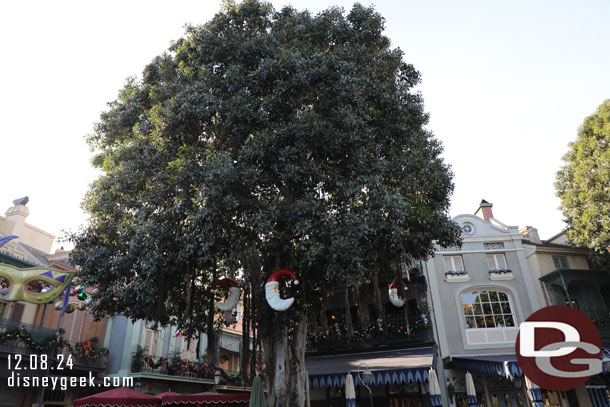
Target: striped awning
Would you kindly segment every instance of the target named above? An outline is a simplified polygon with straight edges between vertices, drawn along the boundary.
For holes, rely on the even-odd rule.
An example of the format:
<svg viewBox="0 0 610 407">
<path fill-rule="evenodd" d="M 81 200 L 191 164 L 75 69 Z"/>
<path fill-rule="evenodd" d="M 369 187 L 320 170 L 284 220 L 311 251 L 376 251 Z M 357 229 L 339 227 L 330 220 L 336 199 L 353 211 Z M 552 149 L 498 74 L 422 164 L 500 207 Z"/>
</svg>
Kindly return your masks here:
<svg viewBox="0 0 610 407">
<path fill-rule="evenodd" d="M 598 386 L 586 386 L 589 393 L 590 398 L 594 407 L 610 407 L 610 396 L 606 387 L 600 385 Z"/>
<path fill-rule="evenodd" d="M 353 373 L 355 387 L 362 384 L 358 374 L 359 367 L 365 365 L 373 374 L 372 385 L 399 384 L 405 384 L 419 382 L 424 382 L 428 380 L 428 370 L 433 365 L 434 357 L 433 347 L 418 348 L 339 355 L 318 356 L 306 358 L 306 367 L 309 374 L 310 388 L 344 387 L 347 373 Z"/>
<path fill-rule="evenodd" d="M 515 355 L 483 355 L 479 356 L 473 356 L 453 357 L 451 363 L 453 368 L 479 373 L 484 375 L 499 376 L 505 377 L 510 379 L 523 376 L 523 373 L 518 364 Z"/>
</svg>

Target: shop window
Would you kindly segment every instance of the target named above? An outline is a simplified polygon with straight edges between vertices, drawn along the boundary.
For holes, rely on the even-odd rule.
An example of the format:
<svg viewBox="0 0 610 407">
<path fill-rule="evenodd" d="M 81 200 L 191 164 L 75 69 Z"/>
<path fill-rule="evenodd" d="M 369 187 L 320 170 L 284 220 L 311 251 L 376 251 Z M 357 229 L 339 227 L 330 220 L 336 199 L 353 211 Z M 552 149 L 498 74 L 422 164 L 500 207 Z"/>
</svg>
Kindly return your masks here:
<svg viewBox="0 0 610 407">
<path fill-rule="evenodd" d="M 461 301 L 467 329 L 494 328 L 515 327 L 515 321 L 509 296 L 506 292 L 491 290 L 476 290 L 463 293 L 461 297 Z"/>
</svg>

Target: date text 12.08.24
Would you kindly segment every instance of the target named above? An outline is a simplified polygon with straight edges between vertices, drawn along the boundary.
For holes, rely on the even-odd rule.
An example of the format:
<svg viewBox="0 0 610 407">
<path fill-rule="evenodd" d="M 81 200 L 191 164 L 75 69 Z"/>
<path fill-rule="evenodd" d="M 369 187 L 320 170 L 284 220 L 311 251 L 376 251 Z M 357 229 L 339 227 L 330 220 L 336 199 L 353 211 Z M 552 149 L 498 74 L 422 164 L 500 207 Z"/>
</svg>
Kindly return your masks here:
<svg viewBox="0 0 610 407">
<path fill-rule="evenodd" d="M 32 354 L 28 355 L 12 354 L 8 358 L 8 370 L 28 370 L 32 371 L 39 370 L 45 371 L 49 370 L 71 370 L 73 366 L 72 355 L 67 355 L 59 354 L 50 361 L 48 355 L 44 354 Z"/>
</svg>

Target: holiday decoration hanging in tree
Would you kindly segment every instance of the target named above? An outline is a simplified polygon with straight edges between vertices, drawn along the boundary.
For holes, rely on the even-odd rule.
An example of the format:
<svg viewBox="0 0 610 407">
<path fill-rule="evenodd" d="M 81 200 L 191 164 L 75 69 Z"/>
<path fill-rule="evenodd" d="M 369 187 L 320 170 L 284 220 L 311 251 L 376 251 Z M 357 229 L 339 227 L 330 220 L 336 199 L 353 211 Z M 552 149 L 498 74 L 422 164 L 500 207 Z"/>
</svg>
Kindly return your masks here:
<svg viewBox="0 0 610 407">
<path fill-rule="evenodd" d="M 388 292 L 390 301 L 394 306 L 399 307 L 403 307 L 405 302 L 405 299 L 398 297 L 398 286 L 394 280 L 389 286 Z M 402 287 L 406 290 L 405 283 L 401 280 L 399 280 Z"/>
<path fill-rule="evenodd" d="M 215 301 L 215 305 L 219 310 L 224 311 L 230 311 L 236 307 L 240 298 L 241 291 L 237 284 L 234 280 L 227 278 L 223 278 L 215 281 L 212 285 L 212 289 L 214 289 L 220 285 L 229 285 L 228 296 L 224 302 Z"/>
<path fill-rule="evenodd" d="M 66 293 L 70 293 L 68 294 L 64 294 L 64 298 L 58 299 L 54 304 L 54 310 L 63 310 L 63 304 L 67 295 L 68 303 L 64 312 L 70 313 L 77 309 L 83 312 L 91 302 L 93 297 L 86 292 L 87 287 L 84 285 L 77 285 L 74 290 L 66 289 Z M 79 302 L 70 304 L 69 301 L 69 297 L 71 297 L 75 295 Z M 97 294 L 96 290 L 98 289 L 99 285 L 98 283 L 93 291 L 94 295 Z"/>
<path fill-rule="evenodd" d="M 271 308 L 277 311 L 285 311 L 290 308 L 294 301 L 294 298 L 283 299 L 280 297 L 279 284 L 281 278 L 288 275 L 293 281 L 294 286 L 300 284 L 295 275 L 291 270 L 285 269 L 281 269 L 272 273 L 265 284 L 265 289 L 266 299 Z"/>
<path fill-rule="evenodd" d="M 229 286 L 228 295 L 224 302 L 220 302 L 216 301 L 215 305 L 219 310 L 223 311 L 223 315 L 225 320 L 229 325 L 235 322 L 235 318 L 233 314 L 233 311 L 237 305 L 241 295 L 241 291 L 237 284 L 234 280 L 227 278 L 223 278 L 215 281 L 212 285 L 212 291 L 218 286 L 223 285 Z"/>
</svg>

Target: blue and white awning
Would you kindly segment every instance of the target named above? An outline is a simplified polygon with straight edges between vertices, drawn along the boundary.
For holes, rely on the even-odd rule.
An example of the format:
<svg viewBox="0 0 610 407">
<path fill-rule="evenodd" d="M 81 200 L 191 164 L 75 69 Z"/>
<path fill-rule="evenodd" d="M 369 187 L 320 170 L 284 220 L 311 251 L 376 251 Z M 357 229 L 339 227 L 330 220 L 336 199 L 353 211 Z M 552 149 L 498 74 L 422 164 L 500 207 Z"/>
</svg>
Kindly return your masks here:
<svg viewBox="0 0 610 407">
<path fill-rule="evenodd" d="M 505 377 L 510 379 L 523 376 L 523 373 L 518 364 L 515 355 L 483 355 L 479 356 L 475 356 L 453 357 L 451 363 L 453 368 L 474 372 L 486 375 L 499 376 Z"/>
<path fill-rule="evenodd" d="M 401 384 L 424 382 L 428 380 L 428 371 L 434 362 L 434 353 L 432 347 L 418 348 L 339 355 L 315 356 L 306 358 L 306 366 L 309 373 L 310 388 L 341 387 L 345 385 L 346 375 L 351 372 L 354 378 L 355 387 L 362 385 L 358 373 L 359 367 L 364 363 L 373 373 L 372 385 Z"/>
<path fill-rule="evenodd" d="M 400 384 L 405 384 L 419 382 L 424 382 L 428 380 L 428 373 L 426 368 L 421 369 L 411 369 L 390 371 L 374 372 L 373 379 L 371 385 Z M 310 384 L 310 388 L 339 387 L 343 387 L 345 384 L 345 379 L 346 375 L 336 374 L 331 375 L 309 376 Z M 354 376 L 354 385 L 359 386 L 363 384 L 358 376 Z"/>
</svg>

